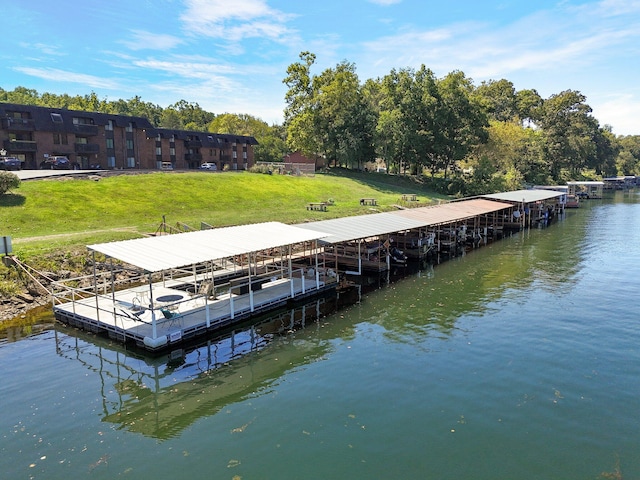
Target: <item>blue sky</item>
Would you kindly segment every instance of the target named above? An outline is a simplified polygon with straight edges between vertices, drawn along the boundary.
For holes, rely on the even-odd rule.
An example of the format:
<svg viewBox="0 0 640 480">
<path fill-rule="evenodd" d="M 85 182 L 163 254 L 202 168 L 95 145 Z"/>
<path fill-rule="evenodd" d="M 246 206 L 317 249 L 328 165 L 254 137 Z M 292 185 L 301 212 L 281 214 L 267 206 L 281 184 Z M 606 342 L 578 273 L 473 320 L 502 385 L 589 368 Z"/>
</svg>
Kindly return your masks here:
<svg viewBox="0 0 640 480">
<path fill-rule="evenodd" d="M 137 97 L 164 107 L 183 99 L 214 113 L 248 113 L 271 123 L 281 123 L 286 87 L 282 82 L 289 64 L 298 61 L 301 50 L 316 53 L 315 75 L 344 60 L 355 64 L 360 80 L 382 77 L 393 69 L 418 68 L 424 63 L 438 78 L 458 69 L 478 84 L 487 80 L 509 79 L 517 90 L 535 88 L 544 98 L 567 89 L 582 91 L 601 125 L 611 125 L 617 135 L 640 134 L 640 0 L 540 0 L 528 3 L 522 0 L 452 0 L 448 2 L 427 0 L 67 0 L 0 0 L 4 28 L 0 41 L 0 87 L 9 90 L 22 86 L 44 92 L 84 95 L 93 92 L 109 100 Z"/>
</svg>

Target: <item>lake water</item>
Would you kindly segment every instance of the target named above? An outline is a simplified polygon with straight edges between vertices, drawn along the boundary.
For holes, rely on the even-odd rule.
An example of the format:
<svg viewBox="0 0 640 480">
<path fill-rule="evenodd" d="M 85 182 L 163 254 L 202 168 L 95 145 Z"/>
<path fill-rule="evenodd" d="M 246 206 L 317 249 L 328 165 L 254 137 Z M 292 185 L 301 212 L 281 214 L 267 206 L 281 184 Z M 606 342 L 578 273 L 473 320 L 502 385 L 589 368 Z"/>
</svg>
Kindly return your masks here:
<svg viewBox="0 0 640 480">
<path fill-rule="evenodd" d="M 284 310 L 255 328 L 240 329 L 208 344 L 150 359 L 101 339 L 60 326 L 20 339 L 0 342 L 0 476 L 9 479 L 131 478 L 293 479 L 553 479 L 640 478 L 640 319 L 638 312 L 640 285 L 640 194 L 618 192 L 613 199 L 588 201 L 551 227 L 523 232 L 389 284 L 383 278 L 336 298 L 326 297 L 291 312 Z"/>
</svg>

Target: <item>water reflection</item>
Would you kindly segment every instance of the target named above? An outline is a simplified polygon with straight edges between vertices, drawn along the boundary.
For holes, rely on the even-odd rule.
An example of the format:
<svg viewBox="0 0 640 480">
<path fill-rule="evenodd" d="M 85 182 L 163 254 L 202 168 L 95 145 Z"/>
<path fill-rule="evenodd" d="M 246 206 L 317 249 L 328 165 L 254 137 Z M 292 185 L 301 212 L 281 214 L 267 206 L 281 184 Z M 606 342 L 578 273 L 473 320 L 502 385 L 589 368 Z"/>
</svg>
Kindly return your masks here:
<svg viewBox="0 0 640 480">
<path fill-rule="evenodd" d="M 175 350 L 162 356 L 150 357 L 136 351 L 126 350 L 122 345 L 63 326 L 56 326 L 55 340 L 57 354 L 80 363 L 100 378 L 104 422 L 117 424 L 119 428 L 160 439 L 167 439 L 176 435 L 201 417 L 212 415 L 228 405 L 258 394 L 288 371 L 326 355 L 329 348 L 328 343 L 302 341 L 289 334 L 294 330 L 318 324 L 319 320 L 337 308 L 336 299 L 321 298 L 293 309 L 274 314 L 255 324 L 236 328 L 206 342 Z"/>
<path fill-rule="evenodd" d="M 383 325 L 386 337 L 417 346 L 423 343 L 426 337 L 435 335 L 445 340 L 455 330 L 459 319 L 464 316 L 481 316 L 491 313 L 492 309 L 499 309 L 504 302 L 519 302 L 531 287 L 553 292 L 559 295 L 572 289 L 579 280 L 579 272 L 584 266 L 584 257 L 579 247 L 587 234 L 590 212 L 570 212 L 567 217 L 547 228 L 521 232 L 494 244 L 469 252 L 463 257 L 455 258 L 409 276 L 401 282 L 380 283 L 380 291 L 370 297 L 359 306 L 359 319 Z"/>
</svg>

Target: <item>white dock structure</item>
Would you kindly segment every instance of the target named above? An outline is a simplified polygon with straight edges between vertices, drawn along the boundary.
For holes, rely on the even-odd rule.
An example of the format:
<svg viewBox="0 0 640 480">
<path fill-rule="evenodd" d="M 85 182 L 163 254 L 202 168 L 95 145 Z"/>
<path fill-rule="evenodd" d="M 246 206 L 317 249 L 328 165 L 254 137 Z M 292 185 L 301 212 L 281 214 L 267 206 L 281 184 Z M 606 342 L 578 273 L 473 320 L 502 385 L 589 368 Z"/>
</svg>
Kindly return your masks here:
<svg viewBox="0 0 640 480">
<path fill-rule="evenodd" d="M 132 342 L 145 349 L 153 351 L 232 324 L 278 306 L 337 287 L 338 277 L 334 270 L 325 267 L 318 241 L 328 234 L 276 222 L 214 229 L 92 245 L 86 247 L 93 252 L 95 270 L 91 277 L 67 279 L 55 284 L 52 297 L 54 314 L 62 322 L 95 332 L 108 333 L 110 337 L 123 342 Z M 103 270 L 98 274 L 98 266 L 104 256 Z"/>
</svg>

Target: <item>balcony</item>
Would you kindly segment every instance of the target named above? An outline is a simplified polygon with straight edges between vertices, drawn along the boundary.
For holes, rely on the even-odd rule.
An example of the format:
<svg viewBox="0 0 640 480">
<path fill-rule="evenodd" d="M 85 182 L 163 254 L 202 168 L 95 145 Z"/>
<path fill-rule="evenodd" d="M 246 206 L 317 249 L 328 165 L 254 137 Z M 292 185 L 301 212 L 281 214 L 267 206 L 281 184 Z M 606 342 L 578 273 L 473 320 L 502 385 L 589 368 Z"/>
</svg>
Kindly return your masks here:
<svg viewBox="0 0 640 480">
<path fill-rule="evenodd" d="M 73 132 L 77 135 L 87 136 L 91 136 L 98 135 L 98 126 L 94 125 L 86 124 L 73 124 Z"/>
<path fill-rule="evenodd" d="M 37 152 L 37 144 L 35 141 L 15 140 L 3 140 L 3 148 L 11 153 L 22 152 Z"/>
<path fill-rule="evenodd" d="M 89 144 L 75 143 L 74 146 L 74 151 L 79 154 L 96 154 L 100 152 L 100 146 L 97 144 Z"/>
<path fill-rule="evenodd" d="M 185 161 L 190 162 L 201 162 L 203 157 L 202 158 L 202 154 L 198 153 L 191 153 L 189 154 L 185 154 Z"/>
<path fill-rule="evenodd" d="M 198 140 L 185 140 L 185 147 L 186 149 L 197 148 L 201 148 L 202 146 L 202 141 Z"/>
<path fill-rule="evenodd" d="M 35 124 L 34 120 L 30 119 L 24 119 L 8 117 L 2 118 L 1 126 L 3 130 L 14 131 L 35 131 Z"/>
</svg>

